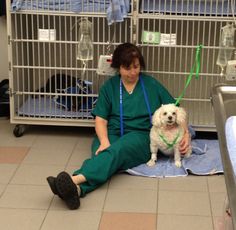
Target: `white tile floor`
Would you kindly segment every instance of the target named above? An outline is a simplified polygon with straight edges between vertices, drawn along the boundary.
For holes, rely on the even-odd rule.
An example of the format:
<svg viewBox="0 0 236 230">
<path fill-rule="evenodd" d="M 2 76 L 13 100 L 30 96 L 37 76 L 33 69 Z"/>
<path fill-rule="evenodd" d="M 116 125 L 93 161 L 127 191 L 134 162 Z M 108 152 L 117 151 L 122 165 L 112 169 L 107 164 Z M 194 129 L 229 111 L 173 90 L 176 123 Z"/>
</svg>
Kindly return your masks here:
<svg viewBox="0 0 236 230">
<path fill-rule="evenodd" d="M 52 194 L 45 179 L 49 175 L 55 175 L 60 171 L 65 170 L 71 173 L 80 166 L 83 160 L 90 156 L 90 146 L 94 132 L 92 128 L 79 128 L 35 126 L 26 131 L 22 137 L 16 138 L 13 134 L 14 125 L 10 124 L 9 120 L 0 120 L 0 225 L 3 230 L 51 230 L 55 229 L 84 230 L 142 230 L 219 230 L 219 223 L 222 219 L 223 208 L 226 195 L 226 189 L 223 175 L 207 176 L 193 176 L 157 179 L 134 176 L 123 174 L 116 175 L 104 185 L 81 200 L 81 205 L 79 209 L 74 211 L 68 210 L 60 199 Z"/>
</svg>

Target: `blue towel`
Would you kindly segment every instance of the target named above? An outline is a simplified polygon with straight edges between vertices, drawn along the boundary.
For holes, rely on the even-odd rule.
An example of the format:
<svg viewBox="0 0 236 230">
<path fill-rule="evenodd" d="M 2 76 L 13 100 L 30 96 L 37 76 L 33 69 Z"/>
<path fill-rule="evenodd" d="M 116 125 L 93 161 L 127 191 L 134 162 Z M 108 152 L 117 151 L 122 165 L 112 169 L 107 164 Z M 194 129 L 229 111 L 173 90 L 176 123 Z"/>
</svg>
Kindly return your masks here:
<svg viewBox="0 0 236 230">
<path fill-rule="evenodd" d="M 59 90 L 56 91 L 61 94 L 62 93 L 66 95 L 56 95 L 54 98 L 54 102 L 60 107 L 65 109 L 69 111 L 71 110 L 80 111 L 91 111 L 94 107 L 97 100 L 97 97 L 91 96 L 88 95 L 93 93 L 92 92 L 90 86 L 91 84 L 92 86 L 92 82 L 78 80 L 77 85 L 74 87 L 69 87 L 65 89 Z M 82 96 L 78 96 L 77 94 L 82 94 Z"/>
<path fill-rule="evenodd" d="M 22 104 L 18 111 L 19 116 L 40 117 L 59 118 L 57 117 L 64 118 L 70 118 L 93 119 L 93 115 L 92 117 L 91 112 L 89 109 L 83 110 L 73 111 L 65 110 L 57 106 L 57 105 L 54 100 L 49 97 L 45 97 L 33 98 L 30 95 L 27 100 Z"/>
<path fill-rule="evenodd" d="M 12 11 L 25 10 L 42 10 L 61 11 L 78 12 L 76 13 L 83 12 L 106 12 L 107 16 L 108 26 L 115 22 L 122 22 L 127 15 L 130 10 L 130 0 L 88 0 L 73 1 L 69 0 L 34 0 L 30 1 L 22 0 L 13 0 L 11 7 Z"/>
<path fill-rule="evenodd" d="M 128 13 L 130 9 L 130 0 L 112 0 L 109 5 L 107 9 L 107 17 L 108 25 L 110 25 L 115 22 L 123 22 L 124 18 L 127 17 Z"/>
<path fill-rule="evenodd" d="M 12 11 L 16 11 L 20 9 L 21 9 L 22 4 L 22 0 L 13 0 L 12 5 L 11 3 L 11 7 Z"/>
<path fill-rule="evenodd" d="M 140 8 L 141 12 L 156 13 L 184 13 L 189 15 L 196 14 L 218 15 L 232 15 L 233 13 L 231 3 L 231 1 L 225 0 L 220 0 L 214 1 L 210 0 L 206 1 L 201 0 L 183 1 L 177 0 L 167 1 L 153 0 L 145 1 L 145 0 L 140 4 Z M 235 5 L 236 7 L 236 2 Z"/>
<path fill-rule="evenodd" d="M 193 151 L 191 156 L 188 158 L 182 158 L 182 167 L 177 168 L 174 163 L 174 159 L 163 155 L 159 155 L 158 158 L 157 163 L 154 167 L 150 167 L 145 164 L 142 164 L 136 167 L 126 170 L 129 174 L 150 177 L 169 177 L 186 176 L 190 173 L 197 175 L 210 175 L 219 173 L 223 173 L 223 169 L 220 152 L 218 140 L 212 140 L 196 139 L 192 141 Z"/>
<path fill-rule="evenodd" d="M 75 1 L 69 0 L 31 0 L 33 1 L 25 0 L 13 0 L 12 5 L 11 4 L 12 11 L 25 10 L 41 10 L 48 11 L 46 10 L 55 11 L 60 11 L 77 12 L 75 13 L 84 12 L 106 12 L 107 8 L 110 4 L 110 0 L 79 0 Z"/>
<path fill-rule="evenodd" d="M 49 0 L 45 1 L 45 0 L 30 1 L 22 0 L 13 0 L 12 4 L 11 6 L 13 11 L 24 10 L 41 10 L 39 9 L 46 10 L 70 10 L 69 1 L 67 0 L 59 0 L 61 1 Z"/>
</svg>

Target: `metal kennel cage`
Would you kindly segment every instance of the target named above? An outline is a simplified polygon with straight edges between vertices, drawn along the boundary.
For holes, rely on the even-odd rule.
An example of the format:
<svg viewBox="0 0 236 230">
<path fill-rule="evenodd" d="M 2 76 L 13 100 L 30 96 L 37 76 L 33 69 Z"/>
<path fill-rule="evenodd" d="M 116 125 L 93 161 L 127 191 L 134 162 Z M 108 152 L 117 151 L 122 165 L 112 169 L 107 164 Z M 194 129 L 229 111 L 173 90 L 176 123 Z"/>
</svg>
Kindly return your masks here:
<svg viewBox="0 0 236 230">
<path fill-rule="evenodd" d="M 155 0 L 150 0 L 146 1 L 139 1 L 137 19 L 137 36 L 136 43 L 141 47 L 147 63 L 147 71 L 160 80 L 176 98 L 182 93 L 194 62 L 195 58 L 196 47 L 201 44 L 202 45 L 201 64 L 199 79 L 193 77 L 191 81 L 180 104 L 187 109 L 189 116 L 189 121 L 196 129 L 204 131 L 214 131 L 215 127 L 214 114 L 212 108 L 210 97 L 210 93 L 211 89 L 215 84 L 225 82 L 225 77 L 219 76 L 220 69 L 216 64 L 219 48 L 220 30 L 222 26 L 235 21 L 234 17 L 235 1 L 226 0 L 173 0 L 169 1 Z M 159 42 L 154 41 L 148 42 L 143 38 L 144 32 L 159 32 Z"/>
<path fill-rule="evenodd" d="M 16 9 L 8 2 L 8 11 L 9 15 L 8 22 L 9 56 L 10 85 L 11 97 L 11 122 L 17 124 L 14 133 L 17 137 L 23 134 L 25 125 L 37 124 L 42 125 L 88 126 L 94 126 L 94 121 L 91 112 L 96 103 L 99 88 L 109 76 L 104 76 L 98 75 L 96 71 L 98 64 L 99 56 L 112 53 L 116 45 L 127 41 L 131 41 L 131 18 L 129 15 L 123 23 L 115 23 L 109 26 L 106 17 L 106 10 L 109 1 L 105 0 L 84 1 L 61 1 L 65 4 L 60 5 L 60 1 L 46 1 L 33 0 L 29 1 L 24 1 L 20 8 Z M 77 59 L 77 55 L 79 31 L 78 26 L 82 19 L 86 19 L 91 25 L 91 39 L 93 47 L 93 60 L 86 61 Z M 78 7 L 75 3 L 81 3 Z"/>
<path fill-rule="evenodd" d="M 199 130 L 215 130 L 214 117 L 210 100 L 210 89 L 217 83 L 226 81 L 219 74 L 220 70 L 216 64 L 216 60 L 219 47 L 220 28 L 224 25 L 234 21 L 231 0 L 217 0 L 212 1 L 202 0 L 194 0 L 190 1 L 180 0 L 125 0 L 126 4 L 130 5 L 128 14 L 122 22 L 115 22 L 108 26 L 107 11 L 112 1 L 108 0 L 79 0 L 75 1 L 67 0 L 62 1 L 58 0 L 51 1 L 45 0 L 14 0 L 12 4 L 7 0 L 8 20 L 8 39 L 9 61 L 11 122 L 17 125 L 14 130 L 15 136 L 21 136 L 24 131 L 24 125 L 36 124 L 41 125 L 88 126 L 93 126 L 94 122 L 90 112 L 95 105 L 99 88 L 109 76 L 105 76 L 97 74 L 99 55 L 111 54 L 117 45 L 124 42 L 132 42 L 138 45 L 142 51 L 147 65 L 146 72 L 154 76 L 164 84 L 174 97 L 178 97 L 184 88 L 185 82 L 194 61 L 196 46 L 202 43 L 201 67 L 199 79 L 193 78 L 181 102 L 189 114 L 189 123 Z M 84 17 L 91 23 L 92 34 L 91 38 L 93 49 L 93 60 L 83 61 L 77 60 L 78 32 L 77 26 Z M 158 38 L 148 41 L 144 39 L 144 32 Z"/>
</svg>

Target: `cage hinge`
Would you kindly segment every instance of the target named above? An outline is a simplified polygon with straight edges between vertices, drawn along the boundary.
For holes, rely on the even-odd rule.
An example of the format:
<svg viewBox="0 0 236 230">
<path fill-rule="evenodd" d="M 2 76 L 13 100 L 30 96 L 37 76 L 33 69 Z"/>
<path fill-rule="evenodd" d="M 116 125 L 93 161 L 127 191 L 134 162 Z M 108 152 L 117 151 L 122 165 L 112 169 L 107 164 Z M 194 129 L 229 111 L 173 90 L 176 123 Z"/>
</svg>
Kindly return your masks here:
<svg viewBox="0 0 236 230">
<path fill-rule="evenodd" d="M 8 69 L 9 67 L 9 71 L 11 71 L 11 62 L 9 62 Z"/>
<path fill-rule="evenodd" d="M 137 11 L 137 4 L 138 6 L 137 0 L 134 0 L 133 3 L 133 10 L 136 11 Z"/>
<path fill-rule="evenodd" d="M 9 88 L 9 96 L 12 97 L 14 93 L 13 92 L 12 88 Z"/>
<path fill-rule="evenodd" d="M 134 23 L 132 30 L 134 31 L 132 31 L 133 35 L 133 42 L 136 43 L 137 37 L 136 38 L 137 33 L 136 26 Z"/>
<path fill-rule="evenodd" d="M 10 35 L 8 35 L 8 45 L 10 45 L 11 41 Z"/>
<path fill-rule="evenodd" d="M 138 16 L 138 0 L 133 0 L 133 14 L 132 21 L 133 19 L 132 30 L 132 34 L 133 34 L 132 38 L 132 42 L 135 43 L 137 42 L 137 32 Z"/>
</svg>

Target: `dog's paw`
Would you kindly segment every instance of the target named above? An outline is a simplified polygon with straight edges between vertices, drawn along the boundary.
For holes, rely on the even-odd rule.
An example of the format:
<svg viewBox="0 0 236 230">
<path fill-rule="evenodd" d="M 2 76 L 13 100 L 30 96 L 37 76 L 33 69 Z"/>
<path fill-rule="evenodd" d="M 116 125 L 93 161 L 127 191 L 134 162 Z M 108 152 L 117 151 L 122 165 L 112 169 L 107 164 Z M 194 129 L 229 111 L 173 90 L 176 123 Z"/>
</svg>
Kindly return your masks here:
<svg viewBox="0 0 236 230">
<path fill-rule="evenodd" d="M 175 161 L 175 166 L 179 168 L 182 166 L 181 161 Z"/>
<path fill-rule="evenodd" d="M 150 167 L 154 166 L 156 162 L 154 159 L 150 159 L 146 164 Z"/>
</svg>

